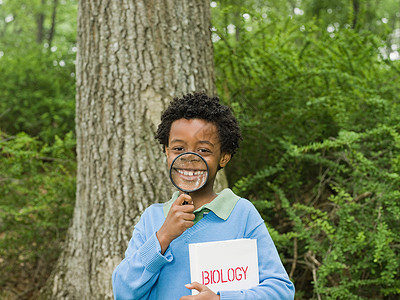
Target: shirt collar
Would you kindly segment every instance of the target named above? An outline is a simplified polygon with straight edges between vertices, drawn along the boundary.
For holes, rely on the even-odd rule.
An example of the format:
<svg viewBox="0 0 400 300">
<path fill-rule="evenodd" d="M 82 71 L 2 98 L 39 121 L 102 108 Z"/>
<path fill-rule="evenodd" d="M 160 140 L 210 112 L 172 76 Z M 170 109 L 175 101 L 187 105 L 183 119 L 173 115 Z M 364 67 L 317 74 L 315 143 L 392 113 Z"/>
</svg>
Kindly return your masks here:
<svg viewBox="0 0 400 300">
<path fill-rule="evenodd" d="M 195 213 L 204 209 L 208 209 L 216 214 L 220 218 L 224 220 L 228 220 L 227 219 L 231 213 L 240 197 L 234 194 L 231 189 L 226 188 L 218 194 L 217 192 L 217 197 L 212 200 L 211 202 L 204 205 L 196 210 Z M 166 217 L 173 203 L 178 197 L 180 193 L 179 191 L 175 192 L 170 200 L 164 204 L 163 209 L 164 216 Z"/>
</svg>

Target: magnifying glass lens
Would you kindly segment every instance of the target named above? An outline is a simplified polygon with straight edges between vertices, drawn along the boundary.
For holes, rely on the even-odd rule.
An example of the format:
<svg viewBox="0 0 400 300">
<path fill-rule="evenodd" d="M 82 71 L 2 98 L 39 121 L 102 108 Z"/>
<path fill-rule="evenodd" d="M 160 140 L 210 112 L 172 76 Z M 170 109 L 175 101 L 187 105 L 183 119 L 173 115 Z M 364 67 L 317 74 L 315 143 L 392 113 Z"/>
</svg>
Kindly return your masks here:
<svg viewBox="0 0 400 300">
<path fill-rule="evenodd" d="M 192 152 L 187 152 L 181 154 L 175 158 L 170 167 L 170 178 L 173 184 L 180 190 L 184 192 L 189 193 L 197 190 L 203 187 L 207 181 L 208 177 L 208 166 L 206 162 L 202 156 L 196 153 Z"/>
</svg>

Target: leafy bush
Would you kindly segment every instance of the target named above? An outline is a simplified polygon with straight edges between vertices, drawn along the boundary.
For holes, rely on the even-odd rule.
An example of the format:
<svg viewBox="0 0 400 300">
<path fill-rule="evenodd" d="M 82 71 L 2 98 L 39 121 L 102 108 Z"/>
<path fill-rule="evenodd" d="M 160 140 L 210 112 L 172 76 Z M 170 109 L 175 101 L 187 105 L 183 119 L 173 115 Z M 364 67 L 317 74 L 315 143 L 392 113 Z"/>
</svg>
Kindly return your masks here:
<svg viewBox="0 0 400 300">
<path fill-rule="evenodd" d="M 23 133 L 13 136 L 8 136 L 0 132 L 0 277 L 0 290 L 7 291 L 8 295 L 13 295 L 19 299 L 26 298 L 35 294 L 44 283 L 59 254 L 61 242 L 64 238 L 72 212 L 75 196 L 75 143 L 72 134 L 67 134 L 63 140 L 57 137 L 52 145 L 47 145 L 42 142 Z M 0 298 L 8 296 L 0 293 Z"/>
<path fill-rule="evenodd" d="M 0 25 L 0 129 L 4 132 L 13 135 L 23 131 L 48 143 L 53 143 L 56 135 L 63 136 L 74 129 L 75 95 L 75 79 L 76 25 L 77 0 L 61 1 L 43 1 L 22 0 L 18 1 L 0 1 L 0 19 L 4 21 Z"/>
<path fill-rule="evenodd" d="M 229 180 L 237 193 L 252 200 L 261 213 L 268 226 L 288 271 L 296 286 L 296 298 L 301 299 L 358 299 L 362 298 L 383 299 L 398 299 L 400 292 L 400 265 L 399 261 L 400 225 L 400 178 L 399 173 L 400 147 L 399 64 L 384 57 L 381 50 L 387 38 L 344 28 L 331 33 L 315 25 L 314 21 L 275 18 L 272 11 L 268 10 L 268 19 L 258 12 L 250 13 L 248 8 L 238 11 L 234 6 L 225 9 L 226 18 L 219 16 L 218 20 L 226 20 L 233 14 L 240 16 L 247 12 L 251 17 L 234 22 L 235 32 L 230 34 L 226 23 L 214 23 L 215 54 L 218 91 L 224 101 L 232 106 L 241 124 L 245 138 L 238 153 L 227 168 Z"/>
<path fill-rule="evenodd" d="M 16 134 L 23 131 L 33 136 L 37 136 L 45 142 L 52 143 L 56 135 L 62 136 L 74 129 L 74 110 L 75 104 L 74 93 L 75 79 L 70 76 L 74 71 L 71 53 L 69 58 L 64 58 L 67 62 L 66 67 L 54 66 L 54 62 L 60 60 L 57 54 L 46 50 L 36 45 L 7 52 L 0 60 L 0 99 L 0 128 L 9 134 Z"/>
<path fill-rule="evenodd" d="M 253 176 L 239 180 L 235 186 L 236 192 L 248 195 L 254 202 L 266 220 L 274 229 L 272 233 L 280 251 L 285 254 L 287 266 L 297 285 L 299 298 L 311 298 L 319 295 L 326 299 L 357 299 L 361 298 L 382 299 L 396 299 L 400 293 L 400 250 L 398 246 L 400 242 L 400 141 L 399 126 L 381 126 L 362 133 L 341 131 L 338 138 L 300 147 L 289 145 L 279 163 L 273 167 L 266 168 Z M 314 284 L 314 292 L 307 288 L 307 281 Z M 310 170 L 317 170 L 313 181 L 310 176 Z"/>
<path fill-rule="evenodd" d="M 381 57 L 377 37 L 367 33 L 358 34 L 351 30 L 340 31 L 333 37 L 314 26 L 312 22 L 299 24 L 290 20 L 282 21 L 278 19 L 271 23 L 256 15 L 252 24 L 252 31 L 244 34 L 247 24 L 243 24 L 242 37 L 238 40 L 222 30 L 215 31 L 223 38 L 215 44 L 217 82 L 221 97 L 233 107 L 241 122 L 246 138 L 243 144 L 244 151 L 238 154 L 236 160 L 240 161 L 232 171 L 236 174 L 245 174 L 251 170 L 258 170 L 263 163 L 274 164 L 281 158 L 284 143 L 293 143 L 297 145 L 306 145 L 311 142 L 318 142 L 330 137 L 335 137 L 341 129 L 361 131 L 373 128 L 377 122 L 396 124 L 399 103 L 400 85 L 398 84 L 399 72 L 391 61 Z M 234 176 L 230 181 L 234 182 L 239 178 Z"/>
</svg>

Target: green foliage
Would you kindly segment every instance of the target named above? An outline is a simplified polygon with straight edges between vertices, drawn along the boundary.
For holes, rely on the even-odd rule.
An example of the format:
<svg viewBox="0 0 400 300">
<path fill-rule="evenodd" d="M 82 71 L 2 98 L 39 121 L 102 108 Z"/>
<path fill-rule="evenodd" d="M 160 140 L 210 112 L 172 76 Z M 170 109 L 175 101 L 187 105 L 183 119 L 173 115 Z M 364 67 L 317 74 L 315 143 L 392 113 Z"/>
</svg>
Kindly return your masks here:
<svg viewBox="0 0 400 300">
<path fill-rule="evenodd" d="M 396 299 L 400 295 L 399 236 L 400 113 L 399 100 L 399 62 L 388 59 L 390 52 L 400 45 L 396 32 L 399 28 L 398 1 L 346 0 L 306 0 L 296 1 L 222 0 L 213 2 L 213 33 L 217 84 L 220 97 L 232 107 L 239 118 L 245 139 L 239 152 L 228 167 L 227 172 L 236 192 L 253 200 L 266 222 L 291 277 L 296 282 L 296 298 L 343 299 Z M 0 297 L 15 294 L 20 298 L 32 298 L 46 279 L 59 252 L 72 211 L 75 192 L 75 170 L 74 137 L 68 133 L 74 130 L 74 71 L 77 1 L 27 0 L 16 1 L 4 0 L 0 2 L 0 100 L 0 137 L 0 290 L 7 290 Z"/>
<path fill-rule="evenodd" d="M 24 290 L 24 283 L 30 282 L 31 287 L 27 290 L 28 294 L 36 291 L 45 281 L 60 252 L 61 241 L 64 239 L 71 215 L 75 197 L 75 141 L 72 134 L 67 134 L 63 140 L 55 136 L 55 142 L 51 145 L 47 145 L 23 133 L 13 136 L 8 136 L 0 132 L 0 275 L 0 290 L 12 290 L 16 294 Z M 0 298 L 5 295 L 0 293 Z"/>
<path fill-rule="evenodd" d="M 74 80 L 71 76 L 74 67 L 72 63 L 67 67 L 54 66 L 52 62 L 56 60 L 55 54 L 45 52 L 35 46 L 34 49 L 21 49 L 15 53 L 7 53 L 0 60 L 0 97 L 2 100 L 0 103 L 0 128 L 10 134 L 15 134 L 23 130 L 33 136 L 38 136 L 43 140 L 47 142 L 52 142 L 56 134 L 61 136 L 74 129 L 74 109 L 75 105 L 74 96 Z"/>
<path fill-rule="evenodd" d="M 3 26 L 0 37 L 0 129 L 12 135 L 23 131 L 33 136 L 37 136 L 44 141 L 52 143 L 55 135 L 62 136 L 69 132 L 74 130 L 75 84 L 74 72 L 75 46 L 75 22 L 76 4 L 72 1 L 58 3 L 54 27 L 55 35 L 50 39 L 51 17 L 52 7 L 48 1 L 23 1 L 17 5 L 11 1 L 3 1 L 0 5 L 1 10 L 0 14 L 5 18 L 10 17 L 9 22 L 0 25 Z M 37 21 L 42 14 L 44 23 L 41 27 Z M 40 40 L 37 35 L 40 27 L 43 36 Z"/>
<path fill-rule="evenodd" d="M 75 89 L 76 21 L 77 0 L 54 1 L 50 0 L 24 0 L 18 1 L 2 0 L 0 4 L 0 292 L 0 298 L 30 299 L 35 297 L 49 275 L 60 251 L 71 216 L 75 194 L 75 143 L 73 133 L 74 129 Z"/>
<path fill-rule="evenodd" d="M 218 90 L 224 101 L 232 106 L 241 124 L 245 138 L 240 151 L 227 168 L 229 179 L 237 193 L 252 200 L 261 213 L 281 254 L 286 267 L 296 286 L 297 299 L 321 298 L 326 299 L 396 299 L 400 293 L 400 265 L 399 261 L 400 227 L 400 177 L 399 173 L 400 149 L 399 62 L 388 59 L 385 46 L 391 35 L 390 30 L 375 30 L 375 34 L 362 30 L 369 26 L 361 16 L 367 14 L 366 10 L 360 11 L 357 28 L 345 25 L 344 21 L 336 20 L 340 24 L 330 32 L 325 29 L 334 20 L 321 17 L 308 22 L 303 18 L 310 12 L 307 5 L 331 5 L 331 1 L 304 1 L 305 16 L 282 17 L 282 11 L 289 8 L 279 4 L 263 9 L 256 1 L 246 7 L 230 6 L 223 0 L 219 9 L 213 11 L 216 15 L 213 32 Z M 349 2 L 337 2 L 337 8 L 350 9 Z M 382 18 L 376 10 L 374 19 Z"/>
<path fill-rule="evenodd" d="M 394 300 L 400 293 L 400 263 L 399 259 L 400 251 L 400 177 L 399 173 L 400 141 L 400 126 L 395 126 L 380 126 L 362 133 L 348 132 L 341 131 L 338 138 L 300 147 L 288 147 L 273 172 L 268 168 L 239 181 L 235 187 L 236 192 L 252 196 L 253 191 L 271 201 L 262 201 L 255 198 L 255 202 L 267 222 L 272 225 L 280 232 L 284 232 L 281 238 L 275 238 L 275 242 L 286 257 L 286 263 L 291 262 L 292 266 L 288 267 L 304 298 L 316 296 L 302 289 L 304 277 L 307 272 L 314 285 L 314 292 L 326 299 L 353 299 L 366 298 L 379 299 L 383 297 Z M 310 169 L 318 170 L 317 176 L 310 178 L 308 174 Z M 295 251 L 291 243 L 298 243 Z M 299 178 L 303 178 L 303 183 L 299 184 Z M 298 257 L 295 261 L 289 257 Z M 297 263 L 297 268 L 292 264 Z"/>
<path fill-rule="evenodd" d="M 255 15 L 253 22 L 242 23 L 243 29 L 247 26 L 253 27 L 240 40 L 218 28 L 216 32 L 222 39 L 215 44 L 217 83 L 221 94 L 240 116 L 246 138 L 244 156 L 238 155 L 243 162 L 244 169 L 237 170 L 233 173 L 244 174 L 249 166 L 258 170 L 259 162 L 267 160 L 272 165 L 280 158 L 285 142 L 303 145 L 336 136 L 341 128 L 359 131 L 374 127 L 376 123 L 383 119 L 387 122 L 396 123 L 399 99 L 398 74 L 396 68 L 391 67 L 393 62 L 381 59 L 376 36 L 369 34 L 357 34 L 350 30 L 344 30 L 333 38 L 326 32 L 321 32 L 311 23 L 301 25 L 291 20 L 276 21 L 271 23 Z"/>
</svg>

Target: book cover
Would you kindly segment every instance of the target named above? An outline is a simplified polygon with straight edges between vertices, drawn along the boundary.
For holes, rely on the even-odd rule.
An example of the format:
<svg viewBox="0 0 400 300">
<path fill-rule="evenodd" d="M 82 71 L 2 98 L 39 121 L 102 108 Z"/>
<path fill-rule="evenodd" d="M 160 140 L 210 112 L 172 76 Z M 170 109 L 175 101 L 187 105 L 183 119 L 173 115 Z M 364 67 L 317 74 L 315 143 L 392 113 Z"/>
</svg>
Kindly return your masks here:
<svg viewBox="0 0 400 300">
<path fill-rule="evenodd" d="M 251 288 L 259 284 L 258 260 L 257 249 L 257 240 L 253 239 L 238 239 L 234 240 L 189 244 L 189 253 L 191 281 L 196 281 L 206 286 L 216 293 L 219 291 L 230 290 L 238 290 Z M 197 294 L 197 290 L 192 290 L 192 294 Z"/>
</svg>

